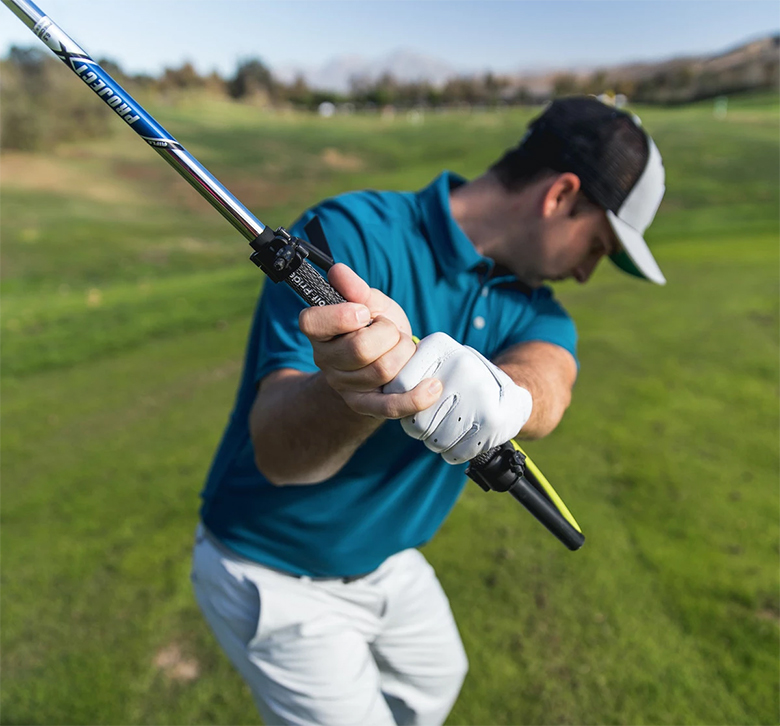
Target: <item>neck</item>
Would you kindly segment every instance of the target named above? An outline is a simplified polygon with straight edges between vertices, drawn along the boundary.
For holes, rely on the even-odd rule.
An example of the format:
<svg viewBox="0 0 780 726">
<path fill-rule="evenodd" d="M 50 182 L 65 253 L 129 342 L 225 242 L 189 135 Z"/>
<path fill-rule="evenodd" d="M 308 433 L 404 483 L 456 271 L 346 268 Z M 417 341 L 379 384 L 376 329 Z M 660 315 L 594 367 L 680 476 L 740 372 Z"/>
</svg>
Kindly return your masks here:
<svg viewBox="0 0 780 726">
<path fill-rule="evenodd" d="M 496 255 L 501 256 L 501 250 L 504 245 L 504 234 L 502 222 L 501 201 L 505 191 L 493 174 L 487 173 L 457 188 L 450 193 L 450 207 L 452 216 L 480 254 L 499 261 Z"/>
<path fill-rule="evenodd" d="M 493 173 L 488 172 L 482 176 L 453 190 L 450 194 L 450 205 L 452 216 L 480 254 L 492 259 L 531 287 L 537 287 L 540 283 L 527 267 L 527 261 L 534 257 L 529 246 L 531 240 L 529 236 L 533 227 L 533 209 L 535 198 L 531 188 L 523 193 L 509 193 Z"/>
</svg>

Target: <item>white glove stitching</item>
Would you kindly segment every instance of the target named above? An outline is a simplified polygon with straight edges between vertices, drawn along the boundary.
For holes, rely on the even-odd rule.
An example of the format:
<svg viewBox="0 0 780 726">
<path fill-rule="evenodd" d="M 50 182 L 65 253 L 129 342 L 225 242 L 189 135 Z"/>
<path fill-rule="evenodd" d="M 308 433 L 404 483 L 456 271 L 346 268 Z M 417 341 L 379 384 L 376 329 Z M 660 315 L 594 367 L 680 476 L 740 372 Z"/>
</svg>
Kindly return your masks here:
<svg viewBox="0 0 780 726">
<path fill-rule="evenodd" d="M 444 385 L 444 398 L 425 411 L 402 419 L 401 424 L 407 434 L 424 442 L 427 448 L 441 454 L 449 464 L 461 463 L 516 434 L 529 418 L 533 403 L 527 390 L 515 384 L 507 374 L 470 346 L 462 346 L 444 333 L 436 333 L 422 340 L 416 354 L 394 380 L 383 389 L 388 392 L 410 390 L 424 378 L 439 377 Z"/>
<path fill-rule="evenodd" d="M 451 451 L 455 448 L 462 442 L 464 442 L 478 434 L 481 428 L 480 423 L 474 422 L 471 427 L 467 430 L 455 441 L 446 449 L 440 451 L 440 453 L 445 454 Z"/>
<path fill-rule="evenodd" d="M 476 350 L 468 346 L 463 346 L 472 351 L 477 357 L 481 359 L 499 387 L 499 401 L 503 400 L 505 391 L 505 386 L 503 382 L 496 373 L 496 370 L 502 370 L 486 359 L 485 357 Z"/>
<path fill-rule="evenodd" d="M 453 394 L 441 402 L 426 430 L 419 438 L 422 439 L 426 439 L 430 437 L 442 421 L 457 404 L 460 398 L 458 394 Z M 449 403 L 447 410 L 442 412 L 442 409 Z M 414 423 L 415 419 L 414 417 L 411 422 Z"/>
<path fill-rule="evenodd" d="M 429 370 L 423 378 L 431 377 L 435 377 L 435 374 L 449 358 L 457 352 L 457 349 L 452 349 L 444 355 L 439 358 L 436 362 L 434 366 Z"/>
</svg>

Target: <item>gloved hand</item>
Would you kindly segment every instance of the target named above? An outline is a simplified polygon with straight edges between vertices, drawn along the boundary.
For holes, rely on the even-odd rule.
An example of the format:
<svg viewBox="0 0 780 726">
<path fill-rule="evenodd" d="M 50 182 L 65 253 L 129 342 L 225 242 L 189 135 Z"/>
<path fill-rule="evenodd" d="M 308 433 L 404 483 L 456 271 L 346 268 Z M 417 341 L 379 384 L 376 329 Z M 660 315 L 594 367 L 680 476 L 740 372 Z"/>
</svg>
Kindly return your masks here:
<svg viewBox="0 0 780 726">
<path fill-rule="evenodd" d="M 411 390 L 423 379 L 433 376 L 443 382 L 443 393 L 433 405 L 422 411 L 401 420 L 404 431 L 414 438 L 422 440 L 429 449 L 442 455 L 447 463 L 460 464 L 495 446 L 503 443 L 516 435 L 532 414 L 532 398 L 528 391 L 514 383 L 508 375 L 472 348 L 460 344 L 444 333 L 434 333 L 421 340 L 415 353 L 391 382 L 382 387 L 384 393 L 399 393 Z"/>
</svg>

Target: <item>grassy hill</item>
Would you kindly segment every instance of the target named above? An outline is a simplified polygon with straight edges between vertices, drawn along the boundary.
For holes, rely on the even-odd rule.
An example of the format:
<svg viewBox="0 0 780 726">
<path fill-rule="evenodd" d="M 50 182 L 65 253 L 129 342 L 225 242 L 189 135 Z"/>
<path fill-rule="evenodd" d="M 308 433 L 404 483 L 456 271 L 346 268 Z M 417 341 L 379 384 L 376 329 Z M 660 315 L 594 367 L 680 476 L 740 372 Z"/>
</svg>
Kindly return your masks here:
<svg viewBox="0 0 780 726">
<path fill-rule="evenodd" d="M 449 724 L 761 724 L 778 722 L 778 317 L 778 96 L 731 98 L 727 118 L 715 118 L 710 102 L 669 110 L 637 109 L 666 159 L 668 192 L 649 237 L 670 283 L 663 289 L 642 284 L 604 265 L 589 285 L 561 284 L 557 292 L 578 323 L 582 366 L 572 407 L 554 435 L 527 447 L 578 517 L 588 539 L 582 551 L 569 554 L 512 500 L 468 487 L 450 519 L 425 550 L 449 593 L 472 667 Z M 259 723 L 248 692 L 216 646 L 196 608 L 187 576 L 200 487 L 233 401 L 251 312 L 262 281 L 243 239 L 119 121 L 115 138 L 60 147 L 54 155 L 7 153 L 0 156 L 2 259 L 2 590 L 2 722 L 10 724 Z M 531 111 L 433 114 L 419 122 L 363 116 L 332 118 L 261 114 L 251 108 L 217 103 L 149 110 L 267 225 L 289 225 L 302 210 L 325 196 L 360 187 L 419 189 L 443 168 L 474 176 L 520 136 Z"/>
</svg>

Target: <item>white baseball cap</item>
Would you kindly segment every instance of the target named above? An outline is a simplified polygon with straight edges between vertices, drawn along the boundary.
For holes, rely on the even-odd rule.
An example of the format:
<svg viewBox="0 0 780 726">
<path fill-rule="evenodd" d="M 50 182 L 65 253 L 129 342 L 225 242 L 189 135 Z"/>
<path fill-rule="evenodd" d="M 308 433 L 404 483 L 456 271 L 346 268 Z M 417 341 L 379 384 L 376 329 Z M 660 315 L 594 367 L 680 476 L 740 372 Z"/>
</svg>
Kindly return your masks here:
<svg viewBox="0 0 780 726">
<path fill-rule="evenodd" d="M 622 269 L 630 273 L 643 277 L 661 285 L 665 284 L 666 280 L 644 239 L 644 233 L 653 220 L 665 192 L 665 173 L 660 153 L 651 138 L 647 135 L 648 147 L 648 158 L 641 175 L 617 211 L 606 210 L 607 217 L 623 248 L 621 251 L 611 256 L 612 261 Z"/>
<path fill-rule="evenodd" d="M 609 258 L 622 270 L 661 285 L 666 281 L 643 236 L 654 218 L 665 192 L 665 174 L 660 153 L 653 141 L 643 129 L 638 118 L 605 104 L 593 97 L 569 97 L 553 101 L 529 126 L 528 132 L 514 152 L 520 157 L 533 157 L 544 165 L 557 171 L 575 173 L 580 179 L 584 194 L 605 210 L 610 224 L 623 248 Z"/>
</svg>

